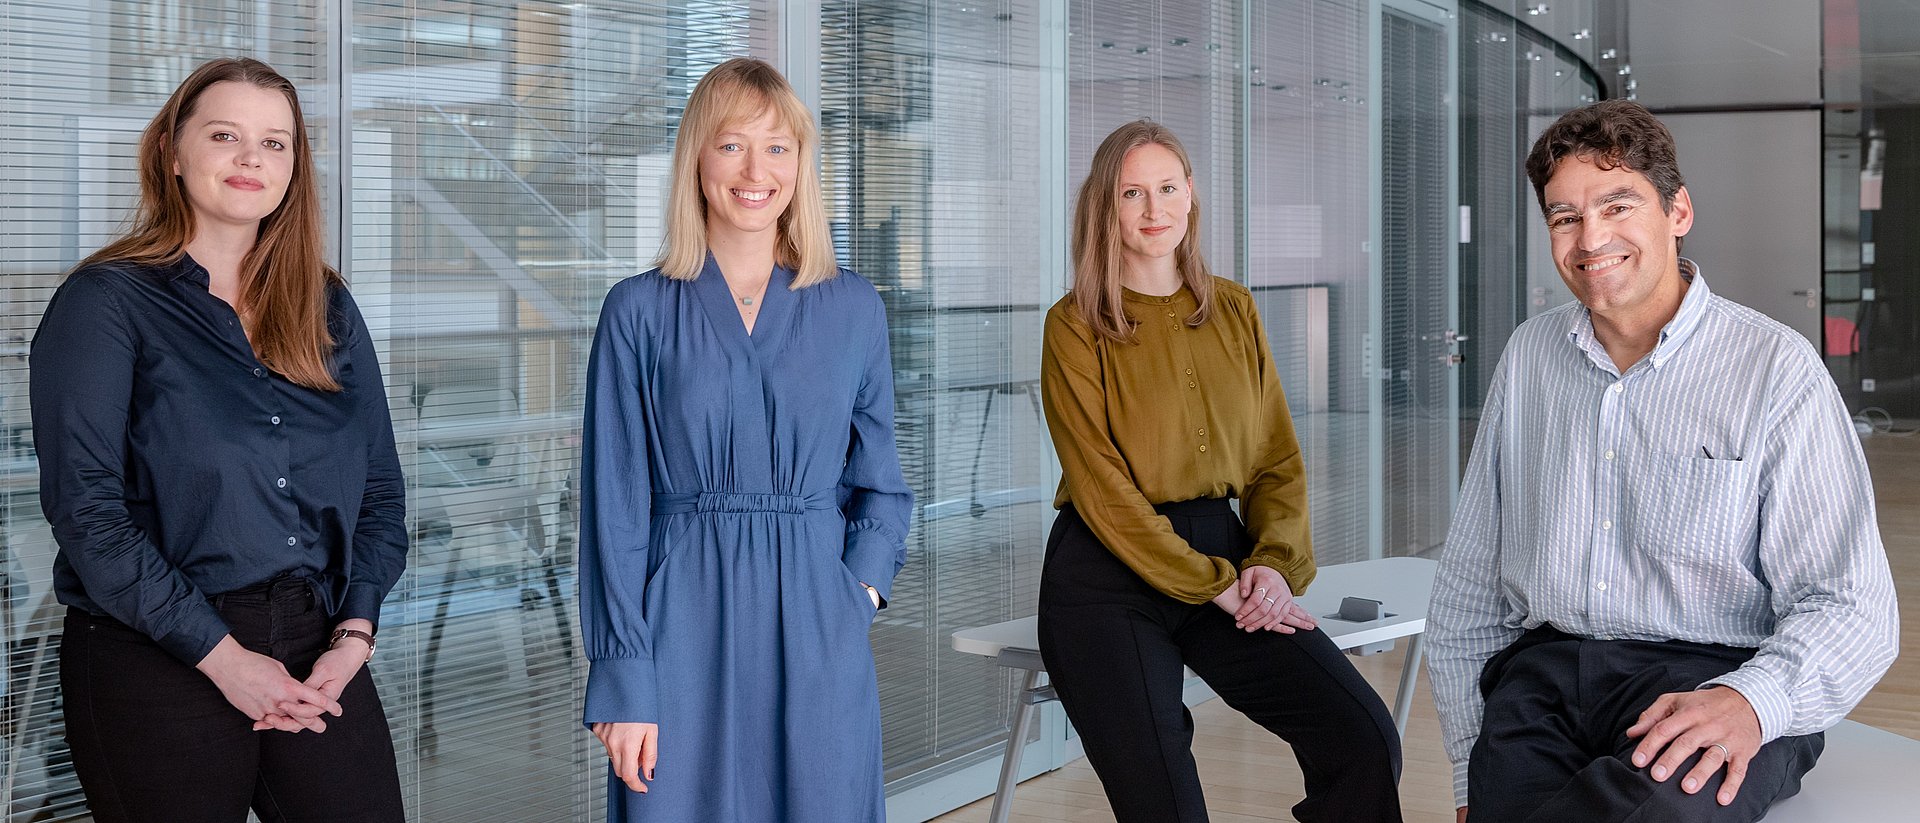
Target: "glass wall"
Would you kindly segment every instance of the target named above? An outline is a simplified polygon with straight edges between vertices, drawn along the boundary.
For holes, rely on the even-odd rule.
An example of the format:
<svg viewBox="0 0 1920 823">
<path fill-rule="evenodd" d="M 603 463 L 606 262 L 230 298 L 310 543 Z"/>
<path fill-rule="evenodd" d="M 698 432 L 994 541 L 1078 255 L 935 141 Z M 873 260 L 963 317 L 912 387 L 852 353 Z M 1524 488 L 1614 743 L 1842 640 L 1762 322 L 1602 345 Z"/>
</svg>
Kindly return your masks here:
<svg viewBox="0 0 1920 823">
<path fill-rule="evenodd" d="M 1069 205 L 1099 139 L 1120 122 L 1150 116 L 1177 130 L 1193 157 L 1207 253 L 1216 271 L 1255 290 L 1307 458 L 1315 544 L 1323 564 L 1426 549 L 1444 524 L 1451 477 L 1393 480 L 1388 468 L 1447 463 L 1431 436 L 1388 449 L 1391 430 L 1453 412 L 1410 386 L 1427 322 L 1404 311 L 1443 303 L 1454 210 L 1443 162 L 1454 124 L 1435 98 L 1454 32 L 1471 116 L 1460 162 L 1519 171 L 1511 152 L 1569 100 L 1565 64 L 1483 38 L 1496 23 L 1436 15 L 1391 38 L 1392 13 L 1367 0 L 989 0 L 957 4 L 886 0 L 677 0 L 570 3 L 505 0 L 182 0 L 171 2 L 0 0 L 0 322 L 5 324 L 1 367 L 0 612 L 6 821 L 85 818 L 61 737 L 54 654 L 61 608 L 50 597 L 52 542 L 39 510 L 37 465 L 27 413 L 26 345 L 63 272 L 116 234 L 134 198 L 134 142 L 167 93 L 201 60 L 236 53 L 267 59 L 301 86 L 323 180 L 330 246 L 378 338 L 409 489 L 410 569 L 386 604 L 377 673 L 397 740 L 411 820 L 590 821 L 603 816 L 603 754 L 577 722 L 585 669 L 575 617 L 574 485 L 585 352 L 601 299 L 613 282 L 646 268 L 660 241 L 670 153 L 686 93 L 712 64 L 749 53 L 788 67 L 823 124 L 822 172 L 839 257 L 878 285 L 890 311 L 901 453 L 920 504 L 892 606 L 874 622 L 889 793 L 896 798 L 984 794 L 1016 703 L 1010 673 L 948 647 L 952 631 L 1032 614 L 1056 474 L 1036 392 L 1042 313 L 1066 292 Z M 1460 194 L 1484 214 L 1460 260 L 1462 312 L 1509 329 L 1531 304 L 1521 235 L 1533 224 L 1523 178 L 1505 177 Z M 1395 162 L 1436 175 L 1403 216 L 1425 234 L 1382 221 L 1380 184 L 1390 144 L 1411 151 Z M 1491 353 L 1505 337 L 1479 333 Z"/>
<path fill-rule="evenodd" d="M 1006 735 L 1014 707 L 1012 675 L 985 659 L 950 650 L 951 632 L 1031 614 L 1037 593 L 1041 542 L 1049 520 L 1053 477 L 1037 388 L 1041 317 L 1055 294 L 1065 240 L 1061 215 L 1058 121 L 1049 116 L 1062 81 L 1057 27 L 1044 0 L 934 4 L 896 0 L 831 0 L 820 7 L 820 114 L 828 136 L 822 166 L 841 260 L 876 283 L 888 305 L 896 377 L 897 431 L 903 464 L 920 503 L 908 542 L 908 561 L 873 632 L 882 695 L 884 754 L 890 793 L 897 794 L 982 760 Z"/>
<path fill-rule="evenodd" d="M 1920 268 L 1920 89 L 1913 84 L 1920 58 L 1911 45 L 1920 26 L 1920 8 L 1890 0 L 1861 0 L 1856 3 L 1825 2 L 1823 51 L 1824 219 L 1822 348 L 1831 372 L 1847 403 L 1881 432 L 1911 429 L 1911 421 L 1920 417 L 1920 369 L 1911 353 L 1920 347 L 1920 282 L 1910 274 Z"/>
<path fill-rule="evenodd" d="M 1550 260 L 1548 239 L 1524 162 L 1535 138 L 1563 112 L 1604 97 L 1599 77 L 1582 57 L 1518 17 L 1492 5 L 1464 3 L 1459 31 L 1461 112 L 1460 199 L 1468 223 L 1458 248 L 1460 329 L 1470 337 L 1461 344 L 1460 391 L 1463 465 L 1497 361 L 1513 329 L 1527 318 L 1572 299 Z"/>
</svg>

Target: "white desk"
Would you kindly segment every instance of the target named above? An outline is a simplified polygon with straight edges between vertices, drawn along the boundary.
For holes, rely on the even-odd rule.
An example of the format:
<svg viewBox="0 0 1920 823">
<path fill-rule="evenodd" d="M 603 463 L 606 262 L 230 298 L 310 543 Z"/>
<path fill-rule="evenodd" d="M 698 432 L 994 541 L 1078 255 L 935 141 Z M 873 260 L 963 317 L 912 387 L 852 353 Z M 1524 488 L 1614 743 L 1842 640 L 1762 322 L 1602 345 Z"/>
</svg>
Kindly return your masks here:
<svg viewBox="0 0 1920 823">
<path fill-rule="evenodd" d="M 1920 768 L 1920 741 L 1851 721 L 1843 721 L 1826 732 L 1825 748 L 1814 769 L 1804 776 L 1800 793 L 1773 806 L 1766 816 L 1767 823 L 1829 823 L 1842 820 L 1851 823 L 1889 823 L 1915 820 L 1916 796 L 1912 783 Z"/>
<path fill-rule="evenodd" d="M 1393 713 L 1397 729 L 1403 735 L 1418 672 L 1429 599 L 1437 563 L 1419 558 L 1387 558 L 1323 567 L 1299 602 L 1319 620 L 1320 626 L 1339 648 L 1350 650 L 1403 637 L 1411 638 L 1395 697 Z M 1028 617 L 960 631 L 951 636 L 955 651 L 995 658 L 1000 665 L 1026 671 L 1020 706 L 1009 735 L 989 823 L 1006 823 L 1024 746 L 1037 705 L 1057 699 L 1053 689 L 1038 682 L 1045 668 L 1038 651 L 1037 617 Z M 1337 612 L 1344 597 L 1361 597 L 1381 601 L 1383 611 L 1394 615 L 1360 624 L 1326 617 Z"/>
</svg>

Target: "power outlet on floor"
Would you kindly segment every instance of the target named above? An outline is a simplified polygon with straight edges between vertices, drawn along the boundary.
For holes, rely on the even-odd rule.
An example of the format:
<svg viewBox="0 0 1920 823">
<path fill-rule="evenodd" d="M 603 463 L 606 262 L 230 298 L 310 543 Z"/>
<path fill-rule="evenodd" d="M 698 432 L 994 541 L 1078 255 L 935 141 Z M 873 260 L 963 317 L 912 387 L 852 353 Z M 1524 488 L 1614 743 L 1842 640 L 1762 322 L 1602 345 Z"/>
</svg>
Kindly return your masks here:
<svg viewBox="0 0 1920 823">
<path fill-rule="evenodd" d="M 1861 380 L 1861 390 L 1864 392 L 1872 392 L 1876 391 L 1876 381 L 1870 378 Z"/>
</svg>

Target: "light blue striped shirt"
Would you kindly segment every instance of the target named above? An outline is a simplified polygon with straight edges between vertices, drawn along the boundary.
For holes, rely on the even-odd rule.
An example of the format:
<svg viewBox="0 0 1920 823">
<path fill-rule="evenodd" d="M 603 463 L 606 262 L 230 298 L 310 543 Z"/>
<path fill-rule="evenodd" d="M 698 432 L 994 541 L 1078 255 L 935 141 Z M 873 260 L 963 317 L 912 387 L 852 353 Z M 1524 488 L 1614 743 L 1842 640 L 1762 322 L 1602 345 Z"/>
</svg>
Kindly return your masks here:
<svg viewBox="0 0 1920 823">
<path fill-rule="evenodd" d="M 1842 719 L 1888 669 L 1898 648 L 1895 594 L 1876 522 L 1870 477 L 1849 414 L 1820 358 L 1803 336 L 1758 312 L 1714 295 L 1697 274 L 1652 352 L 1621 374 L 1595 336 L 1588 309 L 1572 302 L 1524 323 L 1512 334 L 1494 378 L 1438 572 L 1428 626 L 1429 669 L 1459 804 L 1466 803 L 1466 765 L 1484 714 L 1478 679 L 1486 661 L 1531 628 L 1547 623 L 1566 633 L 1597 639 L 1682 640 L 1759 649 L 1745 665 L 1708 683 L 1737 689 L 1756 710 L 1764 741 L 1823 730 Z"/>
</svg>

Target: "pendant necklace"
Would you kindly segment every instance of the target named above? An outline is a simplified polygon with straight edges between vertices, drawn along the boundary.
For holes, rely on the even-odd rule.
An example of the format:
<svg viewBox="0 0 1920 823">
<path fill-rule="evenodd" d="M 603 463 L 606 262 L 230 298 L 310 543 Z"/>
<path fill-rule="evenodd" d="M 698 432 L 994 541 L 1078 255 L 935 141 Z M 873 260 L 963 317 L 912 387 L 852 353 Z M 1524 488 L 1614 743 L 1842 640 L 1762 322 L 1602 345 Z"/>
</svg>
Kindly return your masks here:
<svg viewBox="0 0 1920 823">
<path fill-rule="evenodd" d="M 755 292 L 763 292 L 770 281 L 766 281 L 753 291 L 745 295 L 735 294 L 736 300 L 743 306 L 750 307 L 755 305 L 756 301 Z M 729 287 L 730 292 L 732 287 Z"/>
</svg>

